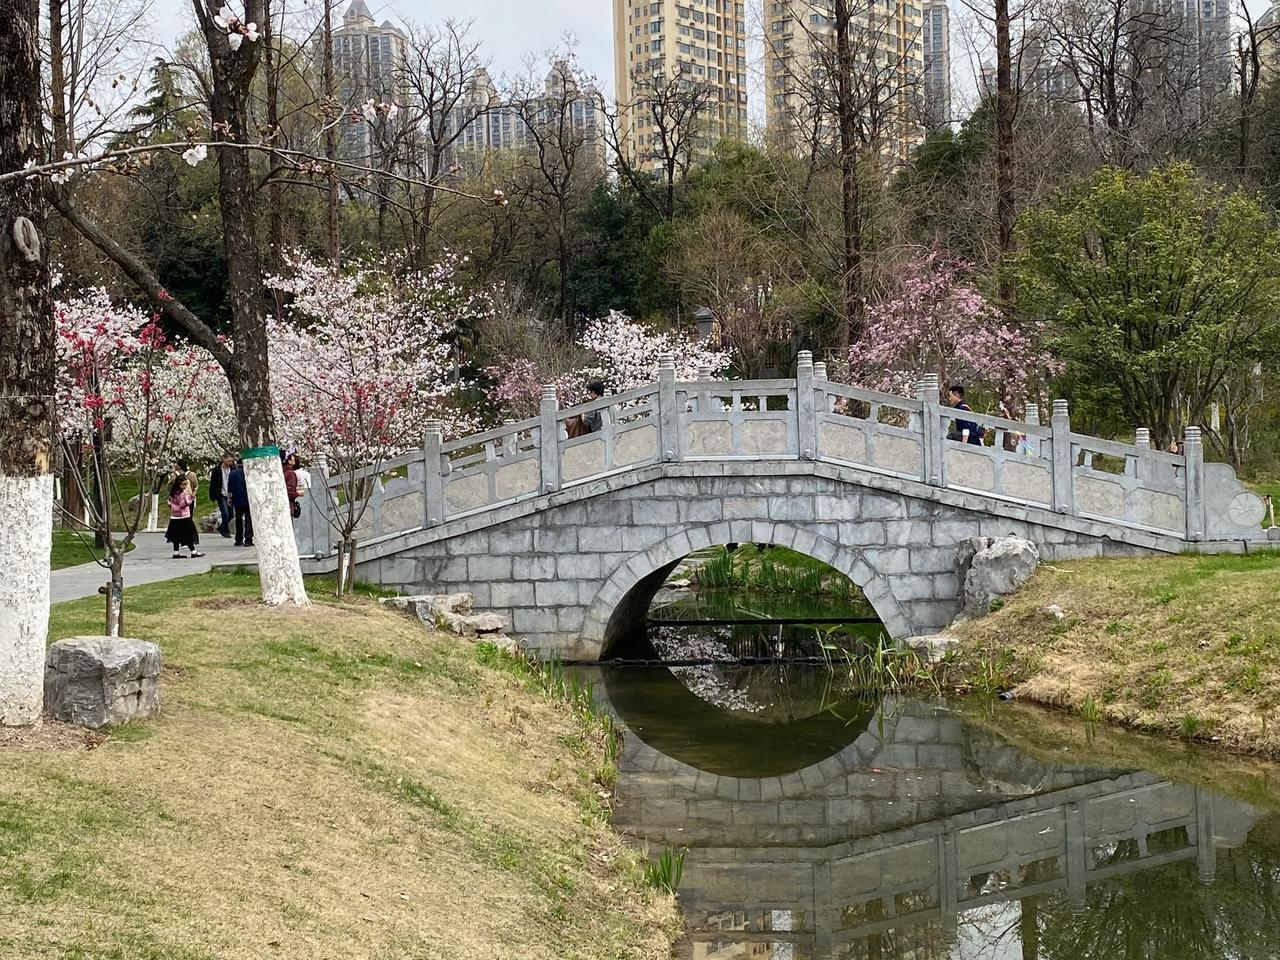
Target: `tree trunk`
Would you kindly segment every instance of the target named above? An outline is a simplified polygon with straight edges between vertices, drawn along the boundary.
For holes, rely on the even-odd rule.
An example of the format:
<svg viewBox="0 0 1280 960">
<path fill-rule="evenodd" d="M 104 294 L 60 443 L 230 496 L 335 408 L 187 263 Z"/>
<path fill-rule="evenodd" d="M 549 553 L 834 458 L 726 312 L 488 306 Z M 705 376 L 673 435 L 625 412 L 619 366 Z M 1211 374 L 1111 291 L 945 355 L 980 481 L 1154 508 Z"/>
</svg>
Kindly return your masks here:
<svg viewBox="0 0 1280 960">
<path fill-rule="evenodd" d="M 1009 9 L 1009 0 L 995 0 L 996 67 L 996 90 L 997 236 L 1000 265 L 999 295 L 1005 306 L 1012 302 L 1014 293 L 1012 282 L 1004 267 L 1006 258 L 1013 248 L 1015 209 L 1012 148 L 1015 105 L 1012 75 L 1012 58 Z"/>
<path fill-rule="evenodd" d="M 48 617 L 54 479 L 50 473 L 54 379 L 54 331 L 48 263 L 44 246 L 44 203 L 38 178 L 0 183 L 0 571 L 0 725 L 38 723 L 43 709 L 43 676 Z M 0 16 L 0 172 L 10 172 L 40 160 L 39 143 L 42 128 L 39 21 L 39 0 L 6 0 L 4 16 Z"/>
<path fill-rule="evenodd" d="M 50 51 L 50 94 L 55 156 L 60 157 L 66 152 L 72 151 L 66 113 L 66 83 L 63 53 L 63 4 L 66 0 L 48 0 Z"/>
<path fill-rule="evenodd" d="M 83 518 L 85 506 L 82 491 L 83 464 L 81 455 L 82 437 L 77 432 L 71 439 L 62 444 L 61 490 L 62 494 L 62 527 L 80 526 L 78 518 Z"/>
<path fill-rule="evenodd" d="M 256 238 L 256 197 L 248 150 L 218 148 L 219 198 L 222 214 L 229 297 L 233 320 L 235 351 L 227 372 L 245 454 L 245 471 L 264 603 L 272 604 L 307 604 L 280 460 L 278 456 L 271 399 L 262 277 Z M 214 129 L 224 129 L 226 138 L 242 144 L 249 142 L 248 100 L 253 71 L 220 49 L 226 43 L 213 26 L 210 37 L 214 82 L 210 104 Z"/>
<path fill-rule="evenodd" d="M 266 118 L 272 142 L 278 144 L 280 139 L 279 114 L 280 70 L 276 55 L 278 40 L 275 33 L 271 9 L 267 6 L 263 37 L 266 71 Z M 282 271 L 284 242 L 282 185 L 274 175 L 268 185 L 268 231 L 267 260 L 273 272 Z M 270 157 L 273 166 L 278 158 L 273 153 Z"/>
<path fill-rule="evenodd" d="M 348 594 L 353 591 L 356 580 L 357 560 L 357 541 L 355 537 L 350 537 L 347 541 L 346 574 L 344 579 L 345 585 L 345 589 Z"/>
<path fill-rule="evenodd" d="M 123 544 L 119 549 L 111 548 L 109 555 L 109 567 L 110 577 L 107 585 L 105 634 L 110 637 L 124 637 L 124 606 L 123 602 L 124 582 L 123 574 L 124 552 Z"/>
<path fill-rule="evenodd" d="M 835 0 L 835 16 L 837 79 L 836 86 L 841 168 L 841 203 L 843 238 L 842 288 L 845 317 L 838 345 L 841 357 L 847 355 L 848 347 L 859 339 L 864 332 L 863 275 L 860 199 L 858 179 L 857 105 L 851 83 L 856 69 L 850 38 L 852 14 L 848 0 Z"/>
<path fill-rule="evenodd" d="M 332 25 L 332 0 L 325 0 L 322 29 L 323 43 L 323 116 L 326 127 L 325 142 L 325 155 L 329 166 L 327 208 L 327 251 L 334 271 L 338 269 L 341 255 L 338 211 L 339 191 L 337 162 L 336 100 L 334 91 Z"/>
</svg>

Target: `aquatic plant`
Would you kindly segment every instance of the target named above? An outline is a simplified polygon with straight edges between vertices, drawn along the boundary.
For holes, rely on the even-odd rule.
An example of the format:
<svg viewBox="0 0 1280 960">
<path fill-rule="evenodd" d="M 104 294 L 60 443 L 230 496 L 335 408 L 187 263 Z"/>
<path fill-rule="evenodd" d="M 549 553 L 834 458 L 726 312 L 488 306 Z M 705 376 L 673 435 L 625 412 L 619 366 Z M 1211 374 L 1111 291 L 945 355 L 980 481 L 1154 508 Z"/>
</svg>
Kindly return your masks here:
<svg viewBox="0 0 1280 960">
<path fill-rule="evenodd" d="M 926 691 L 936 694 L 940 693 L 940 685 L 930 668 L 909 648 L 900 645 L 883 633 L 853 649 L 831 642 L 831 636 L 839 627 L 826 629 L 826 637 L 820 645 L 827 667 L 845 676 L 849 689 L 861 693 L 880 694 L 907 691 Z"/>
<path fill-rule="evenodd" d="M 695 579 L 701 587 L 711 589 L 725 589 L 736 585 L 734 579 L 734 568 L 732 555 L 725 547 L 716 547 L 708 560 L 695 570 Z"/>
<path fill-rule="evenodd" d="M 663 890 L 673 895 L 677 892 L 682 880 L 686 850 L 676 851 L 674 847 L 668 846 L 656 860 L 648 860 L 644 867 L 644 877 L 646 884 L 654 888 Z"/>
<path fill-rule="evenodd" d="M 702 589 L 741 589 L 758 592 L 832 598 L 852 603 L 866 604 L 862 591 L 846 577 L 830 567 L 781 548 L 775 548 L 767 552 L 757 552 L 753 547 L 745 545 L 733 552 L 722 546 L 713 548 L 702 563 L 692 571 L 692 577 Z"/>
<path fill-rule="evenodd" d="M 1012 650 L 1004 649 L 997 658 L 985 649 L 978 658 L 970 680 L 972 691 L 983 696 L 994 697 L 1008 687 L 1007 677 L 1009 669 L 1012 665 L 1014 657 Z"/>
</svg>

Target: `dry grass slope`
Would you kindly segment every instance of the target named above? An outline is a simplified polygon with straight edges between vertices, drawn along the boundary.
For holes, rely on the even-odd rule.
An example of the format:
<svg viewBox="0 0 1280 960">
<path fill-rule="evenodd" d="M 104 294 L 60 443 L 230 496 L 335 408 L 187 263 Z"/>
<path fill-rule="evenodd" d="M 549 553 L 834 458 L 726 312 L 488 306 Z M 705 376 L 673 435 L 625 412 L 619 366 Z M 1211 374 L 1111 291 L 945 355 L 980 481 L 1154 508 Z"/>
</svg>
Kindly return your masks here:
<svg viewBox="0 0 1280 960">
<path fill-rule="evenodd" d="M 211 575 L 130 590 L 130 633 L 160 642 L 165 650 L 164 717 L 153 723 L 120 729 L 93 750 L 0 749 L 0 956 L 7 958 L 468 958 L 648 958 L 666 955 L 678 924 L 672 900 L 644 891 L 637 861 L 606 825 L 604 794 L 590 776 L 601 764 L 600 744 L 564 705 L 553 702 L 503 658 L 424 633 L 419 625 L 366 599 L 339 605 L 321 601 L 309 610 L 268 610 L 253 601 L 257 578 Z M 53 636 L 90 631 L 99 616 L 96 600 L 55 608 Z"/>
<path fill-rule="evenodd" d="M 998 612 L 958 629 L 964 643 L 960 669 L 972 683 L 1012 687 L 1018 697 L 1088 714 L 1096 709 L 1098 718 L 1184 738 L 1212 740 L 1231 749 L 1274 757 L 1280 754 L 1280 553 L 1270 552 L 1246 556 L 1191 556 L 1136 560 L 1100 560 L 1042 567 L 1031 582 Z M 1045 610 L 1056 603 L 1066 616 L 1060 621 Z"/>
</svg>

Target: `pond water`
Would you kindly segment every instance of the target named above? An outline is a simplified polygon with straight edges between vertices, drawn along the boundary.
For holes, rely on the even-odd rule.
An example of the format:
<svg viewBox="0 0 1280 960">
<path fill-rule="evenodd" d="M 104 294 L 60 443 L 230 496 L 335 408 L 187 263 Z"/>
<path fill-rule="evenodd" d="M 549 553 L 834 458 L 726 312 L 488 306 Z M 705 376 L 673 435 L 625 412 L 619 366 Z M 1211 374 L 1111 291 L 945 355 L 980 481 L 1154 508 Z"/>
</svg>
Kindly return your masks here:
<svg viewBox="0 0 1280 960">
<path fill-rule="evenodd" d="M 1280 806 L 1268 777 L 1280 786 L 1280 772 L 1255 767 L 1247 794 L 1202 773 L 1213 757 L 1176 746 L 1175 762 L 1160 761 L 1135 736 L 1109 733 L 1106 751 L 1085 740 L 1037 736 L 1063 719 L 1017 707 L 903 697 L 870 700 L 851 695 L 820 665 L 784 661 L 811 650 L 814 624 L 736 623 L 650 627 L 653 650 L 681 653 L 680 666 L 603 666 L 596 681 L 627 732 L 619 765 L 616 825 L 657 853 L 668 847 L 687 850 L 679 896 L 689 927 L 677 957 L 806 960 L 810 958 L 1045 958 L 1116 960 L 1280 957 Z M 716 619 L 738 621 L 743 609 L 763 610 L 755 600 L 727 608 L 718 598 Z M 687 604 L 654 608 L 659 620 L 693 620 Z M 831 609 L 794 618 L 841 620 L 842 611 Z M 729 655 L 754 650 L 760 662 L 740 663 Z M 863 637 L 871 625 L 854 623 L 838 628 Z M 762 662 L 781 648 L 783 661 Z"/>
</svg>

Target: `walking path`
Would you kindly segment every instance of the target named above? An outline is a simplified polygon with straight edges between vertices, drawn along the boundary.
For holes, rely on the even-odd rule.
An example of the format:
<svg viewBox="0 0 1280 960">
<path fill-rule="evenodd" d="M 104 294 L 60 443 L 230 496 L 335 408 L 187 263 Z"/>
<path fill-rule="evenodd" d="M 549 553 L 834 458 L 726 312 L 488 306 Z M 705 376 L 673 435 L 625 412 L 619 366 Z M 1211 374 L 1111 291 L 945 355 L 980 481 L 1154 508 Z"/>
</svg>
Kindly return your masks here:
<svg viewBox="0 0 1280 960">
<path fill-rule="evenodd" d="M 216 533 L 202 534 L 199 548 L 207 554 L 199 558 L 172 559 L 170 545 L 165 541 L 163 533 L 139 533 L 135 538 L 135 548 L 125 555 L 124 568 L 125 589 L 142 584 L 168 580 L 190 575 L 209 572 L 213 565 L 240 562 L 256 562 L 256 550 L 252 548 L 235 548 L 231 539 L 224 539 Z M 109 578 L 106 569 L 91 562 L 51 572 L 51 602 L 55 603 L 95 595 Z"/>
</svg>

